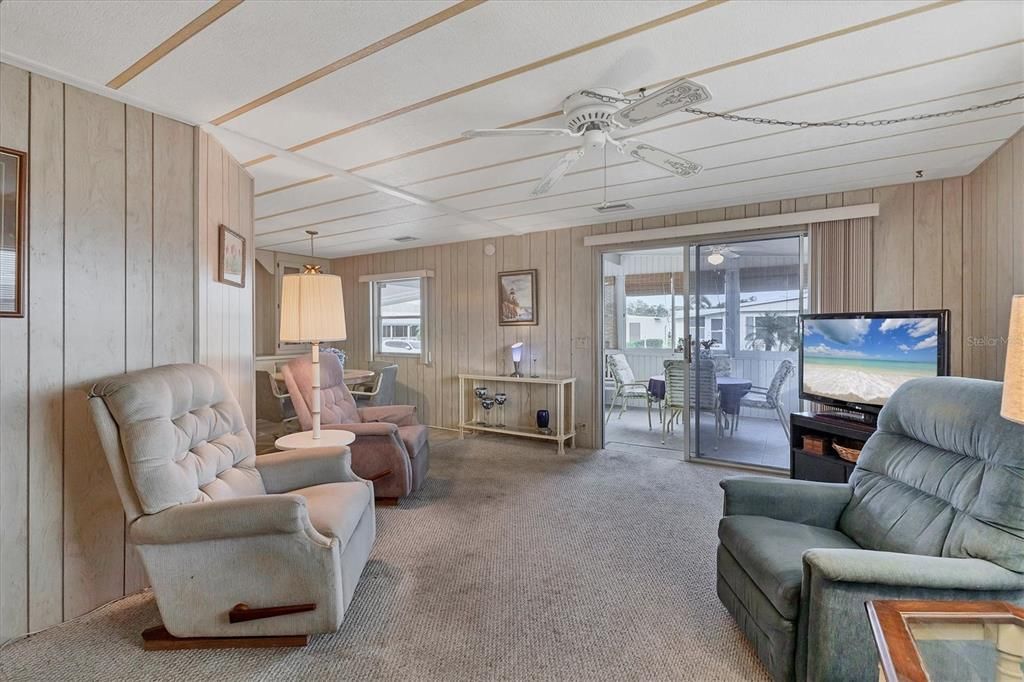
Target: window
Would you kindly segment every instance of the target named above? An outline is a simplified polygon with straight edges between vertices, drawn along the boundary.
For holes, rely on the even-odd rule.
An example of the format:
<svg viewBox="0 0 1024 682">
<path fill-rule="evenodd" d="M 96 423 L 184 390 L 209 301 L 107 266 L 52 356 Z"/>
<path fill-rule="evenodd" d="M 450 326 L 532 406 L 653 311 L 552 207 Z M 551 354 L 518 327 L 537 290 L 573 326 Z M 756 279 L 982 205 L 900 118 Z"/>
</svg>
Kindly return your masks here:
<svg viewBox="0 0 1024 682">
<path fill-rule="evenodd" d="M 380 280 L 372 283 L 374 326 L 374 350 L 377 355 L 393 355 L 423 356 L 422 312 L 422 278 L 408 278 L 410 279 Z"/>
<path fill-rule="evenodd" d="M 724 318 L 720 317 L 710 317 L 711 333 L 710 338 L 717 342 L 718 346 L 722 346 L 724 343 Z"/>
</svg>

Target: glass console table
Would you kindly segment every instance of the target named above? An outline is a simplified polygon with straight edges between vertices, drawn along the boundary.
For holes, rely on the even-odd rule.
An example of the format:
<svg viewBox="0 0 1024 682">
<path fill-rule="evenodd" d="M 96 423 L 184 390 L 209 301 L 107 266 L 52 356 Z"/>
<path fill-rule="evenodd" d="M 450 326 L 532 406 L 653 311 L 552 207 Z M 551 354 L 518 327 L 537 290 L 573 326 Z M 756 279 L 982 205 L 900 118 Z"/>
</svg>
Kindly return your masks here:
<svg viewBox="0 0 1024 682">
<path fill-rule="evenodd" d="M 1024 607 L 1002 602 L 985 601 L 969 602 L 943 601 L 869 601 L 866 606 L 880 661 L 879 680 L 883 682 L 1007 682 L 1024 680 Z"/>
</svg>

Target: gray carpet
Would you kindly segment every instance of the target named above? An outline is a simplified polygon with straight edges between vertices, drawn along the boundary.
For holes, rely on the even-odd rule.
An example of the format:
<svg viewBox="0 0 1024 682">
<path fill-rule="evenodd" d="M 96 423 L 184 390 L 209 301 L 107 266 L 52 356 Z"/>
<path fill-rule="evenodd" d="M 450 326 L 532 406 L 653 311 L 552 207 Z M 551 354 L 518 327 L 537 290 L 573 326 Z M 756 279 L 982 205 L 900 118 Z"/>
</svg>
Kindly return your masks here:
<svg viewBox="0 0 1024 682">
<path fill-rule="evenodd" d="M 78 619 L 0 649 L 0 680 L 271 680 L 701 680 L 764 680 L 768 678 L 714 594 L 715 530 L 721 507 L 719 481 L 729 470 L 647 455 L 577 450 L 560 457 L 550 448 L 492 436 L 438 444 L 428 485 L 403 507 L 379 509 L 378 542 L 339 634 L 316 636 L 306 649 L 144 652 L 137 633 L 160 620 L 151 593 L 131 596 Z"/>
</svg>

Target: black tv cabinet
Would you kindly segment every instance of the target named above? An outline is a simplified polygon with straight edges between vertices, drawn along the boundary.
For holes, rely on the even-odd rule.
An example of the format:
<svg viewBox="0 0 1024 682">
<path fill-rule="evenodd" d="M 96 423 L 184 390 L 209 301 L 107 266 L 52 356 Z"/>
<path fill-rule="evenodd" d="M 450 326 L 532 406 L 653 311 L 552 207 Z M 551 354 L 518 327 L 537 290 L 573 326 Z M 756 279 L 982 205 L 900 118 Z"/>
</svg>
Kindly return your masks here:
<svg viewBox="0 0 1024 682">
<path fill-rule="evenodd" d="M 830 446 L 833 441 L 848 447 L 859 448 L 875 431 L 874 425 L 849 420 L 823 413 L 800 412 L 791 414 L 790 443 L 791 454 L 790 473 L 792 479 L 837 483 L 846 483 L 856 464 L 841 459 Z M 803 438 L 806 434 L 826 439 L 826 452 L 820 455 L 808 452 L 803 449 Z"/>
</svg>

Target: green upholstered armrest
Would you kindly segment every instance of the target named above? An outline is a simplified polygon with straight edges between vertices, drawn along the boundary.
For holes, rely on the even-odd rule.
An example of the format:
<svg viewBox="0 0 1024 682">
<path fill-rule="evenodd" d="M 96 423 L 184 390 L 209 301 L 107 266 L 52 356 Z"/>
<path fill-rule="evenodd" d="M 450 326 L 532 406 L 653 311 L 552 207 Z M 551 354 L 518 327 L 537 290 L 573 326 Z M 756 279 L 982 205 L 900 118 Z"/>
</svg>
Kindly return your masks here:
<svg viewBox="0 0 1024 682">
<path fill-rule="evenodd" d="M 719 483 L 725 492 L 724 516 L 739 515 L 764 516 L 780 520 L 828 528 L 836 528 L 840 517 L 851 498 L 851 488 L 845 484 L 834 484 L 795 480 L 763 476 L 735 476 L 724 479 Z"/>
<path fill-rule="evenodd" d="M 130 537 L 134 543 L 142 545 L 164 545 L 264 535 L 303 533 L 324 544 L 330 542 L 314 530 L 310 524 L 305 499 L 297 495 L 257 495 L 237 498 L 190 503 L 171 507 L 160 512 L 141 516 L 131 524 Z"/>
<path fill-rule="evenodd" d="M 298 449 L 256 456 L 256 468 L 263 480 L 265 489 L 271 494 L 288 492 L 301 488 L 327 483 L 362 481 L 351 471 L 351 454 L 347 446 L 329 446 L 316 448 Z"/>
<path fill-rule="evenodd" d="M 802 554 L 805 568 L 815 574 L 834 582 L 867 583 L 871 584 L 945 590 L 1024 590 L 1024 576 L 984 560 L 967 558 L 934 557 L 899 553 L 852 549 L 811 549 Z"/>
</svg>

